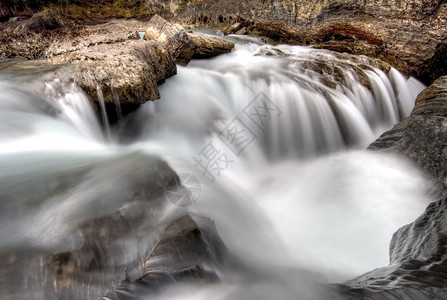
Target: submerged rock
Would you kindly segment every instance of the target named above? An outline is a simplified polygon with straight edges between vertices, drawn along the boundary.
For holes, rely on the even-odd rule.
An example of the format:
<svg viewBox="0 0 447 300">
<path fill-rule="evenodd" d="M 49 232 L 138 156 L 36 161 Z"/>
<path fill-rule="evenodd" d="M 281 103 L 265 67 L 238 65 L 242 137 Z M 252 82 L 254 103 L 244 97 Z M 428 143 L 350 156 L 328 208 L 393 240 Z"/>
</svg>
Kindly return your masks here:
<svg viewBox="0 0 447 300">
<path fill-rule="evenodd" d="M 143 278 L 147 278 L 153 275 L 162 273 L 171 274 L 180 270 L 196 266 L 202 266 L 203 269 L 206 265 L 214 265 L 219 263 L 222 259 L 222 253 L 225 249 L 224 245 L 217 233 L 214 223 L 209 219 L 201 217 L 203 230 L 191 216 L 187 215 L 173 221 L 166 227 L 162 236 L 156 247 L 145 261 Z M 216 280 L 213 276 L 207 278 L 204 275 L 203 278 L 212 281 Z"/>
<path fill-rule="evenodd" d="M 375 150 L 396 152 L 404 155 L 412 160 L 432 178 L 436 181 L 442 193 L 447 187 L 447 81 L 447 77 L 445 76 L 435 81 L 432 85 L 420 93 L 416 100 L 415 106 L 410 116 L 399 123 L 392 129 L 384 133 L 382 136 L 369 146 L 369 149 Z"/>
<path fill-rule="evenodd" d="M 154 157 L 134 153 L 119 158 L 105 161 L 91 168 L 88 173 L 84 174 L 79 186 L 93 194 L 95 198 L 90 200 L 90 209 L 96 206 L 99 211 L 82 212 L 76 222 L 73 231 L 67 240 L 81 239 L 69 247 L 74 250 L 55 253 L 44 258 L 42 267 L 48 272 L 58 289 L 59 297 L 64 298 L 85 298 L 81 296 L 90 293 L 89 299 L 96 293 L 103 294 L 107 288 L 126 279 L 134 281 L 146 274 L 140 269 L 152 247 L 156 247 L 163 225 L 166 207 L 170 205 L 166 198 L 166 190 L 169 186 L 171 178 L 178 175 L 164 162 Z M 99 189 L 89 187 L 89 181 L 103 187 Z M 122 170 L 123 164 L 128 167 L 128 171 Z M 114 176 L 118 171 L 121 176 Z M 74 196 L 82 198 L 79 194 Z M 72 218 L 67 218 L 68 223 Z"/>
<path fill-rule="evenodd" d="M 187 283 L 192 283 L 207 284 L 219 282 L 219 278 L 215 271 L 222 263 L 226 256 L 226 248 L 219 236 L 216 230 L 214 223 L 210 219 L 201 217 L 191 217 L 189 214 L 176 219 L 167 225 L 159 241 L 145 261 L 144 266 L 144 275 L 137 280 L 131 282 L 128 279 L 112 291 L 108 292 L 102 299 L 127 299 L 126 297 L 138 298 L 142 295 L 149 296 L 147 295 L 155 294 L 169 285 L 179 285 Z"/>
</svg>

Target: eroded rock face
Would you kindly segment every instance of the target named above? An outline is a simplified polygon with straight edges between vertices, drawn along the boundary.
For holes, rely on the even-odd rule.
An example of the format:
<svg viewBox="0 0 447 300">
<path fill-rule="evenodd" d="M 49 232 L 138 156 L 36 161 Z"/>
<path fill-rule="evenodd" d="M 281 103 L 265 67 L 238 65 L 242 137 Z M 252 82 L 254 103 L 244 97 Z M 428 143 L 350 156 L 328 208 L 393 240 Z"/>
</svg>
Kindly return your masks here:
<svg viewBox="0 0 447 300">
<path fill-rule="evenodd" d="M 382 136 L 369 146 L 369 149 L 376 150 L 397 152 L 406 156 L 413 160 L 416 164 L 436 181 L 441 191 L 447 189 L 447 81 L 447 77 L 445 76 L 438 79 L 418 96 L 416 100 L 416 104 L 410 116 L 399 123 L 395 127 L 389 131 L 385 132 Z"/>
<path fill-rule="evenodd" d="M 437 194 L 441 195 L 439 200 L 431 203 L 423 214 L 412 223 L 401 228 L 394 234 L 390 244 L 390 264 L 385 267 L 376 269 L 339 285 L 330 286 L 339 299 L 445 299 L 447 295 L 447 185 L 446 177 L 447 163 L 446 147 L 447 137 L 447 76 L 438 79 L 430 86 L 420 93 L 416 100 L 416 104 L 410 116 L 398 124 L 391 130 L 385 133 L 369 147 L 369 149 L 395 152 L 405 155 L 437 182 Z"/>
<path fill-rule="evenodd" d="M 57 55 L 52 57 L 51 62 L 55 64 L 65 64 L 69 63 L 73 65 L 75 71 L 73 75 L 74 79 L 80 87 L 84 89 L 93 99 L 98 99 L 98 93 L 97 88 L 100 88 L 106 102 L 113 102 L 115 93 L 122 103 L 143 103 L 150 100 L 154 100 L 159 98 L 157 86 L 159 84 L 176 73 L 176 68 L 168 51 L 159 43 L 154 41 L 134 40 L 128 40 L 112 44 L 101 44 L 95 45 L 65 54 Z"/>
<path fill-rule="evenodd" d="M 155 15 L 150 21 L 145 34 L 145 39 L 154 40 L 164 43 L 172 55 L 176 63 L 182 65 L 186 65 L 193 58 L 207 58 L 230 52 L 233 48 L 234 44 L 217 37 L 206 36 L 202 34 L 188 33 L 178 24 L 168 22 L 158 15 Z"/>
<path fill-rule="evenodd" d="M 132 20 L 114 20 L 101 24 L 86 26 L 78 26 L 58 13 L 46 12 L 35 14 L 31 19 L 4 23 L 0 23 L 0 60 L 23 58 L 30 59 L 40 59 L 56 66 L 61 66 L 68 71 L 63 79 L 68 82 L 74 81 L 85 91 L 96 107 L 100 98 L 104 99 L 105 107 L 109 120 L 113 123 L 120 118 L 116 110 L 116 102 L 120 102 L 122 115 L 128 114 L 136 110 L 140 104 L 160 98 L 157 86 L 176 73 L 176 62 L 184 65 L 188 63 L 192 57 L 205 58 L 230 52 L 234 45 L 220 38 L 187 33 L 180 25 L 169 23 L 157 15 L 149 23 Z M 148 28 L 144 41 L 138 37 L 137 31 Z"/>
<path fill-rule="evenodd" d="M 446 299 L 447 293 L 447 198 L 444 197 L 438 201 L 431 203 L 422 216 L 412 223 L 401 228 L 393 236 L 390 246 L 390 266 L 374 270 L 336 287 L 339 292 L 347 298 L 358 299 L 362 297 L 369 299 Z"/>
<path fill-rule="evenodd" d="M 98 100 L 98 86 L 103 95 L 105 102 L 113 103 L 117 96 L 122 103 L 142 103 L 159 98 L 157 86 L 166 79 L 176 74 L 176 68 L 173 60 L 169 52 L 164 45 L 155 41 L 138 40 L 134 32 L 143 24 L 135 21 L 113 21 L 108 23 L 89 27 L 80 35 L 71 39 L 54 42 L 46 49 L 45 54 L 53 64 L 71 64 L 74 70 L 73 75 L 74 80 L 94 99 Z"/>
<path fill-rule="evenodd" d="M 187 2 L 183 9 L 174 12 L 182 21 L 208 26 L 216 26 L 226 29 L 226 33 L 235 33 L 239 32 L 268 37 L 275 41 L 298 44 L 316 44 L 335 50 L 369 55 L 384 60 L 401 70 L 417 77 L 426 83 L 430 83 L 438 77 L 447 73 L 447 66 L 444 58 L 446 53 L 447 28 L 447 3 L 442 0 L 421 0 L 399 1 L 395 0 L 373 1 L 356 1 L 352 0 L 330 1 L 326 0 L 310 1 L 299 0 L 295 1 L 238 1 L 234 0 L 226 1 L 211 1 Z"/>
<path fill-rule="evenodd" d="M 60 13 L 47 11 L 35 14 L 32 18 L 28 19 L 16 18 L 17 20 L 13 19 L 9 22 L 0 23 L 0 61 L 10 59 L 18 59 L 22 58 L 31 59 L 37 59 L 42 58 L 45 50 L 53 41 L 64 38 L 70 31 L 69 26 L 74 26 L 74 24 L 63 17 Z"/>
<path fill-rule="evenodd" d="M 215 272 L 215 268 L 219 267 L 227 255 L 227 249 L 217 233 L 215 226 L 212 220 L 202 217 L 196 217 L 194 218 L 189 215 L 185 215 L 174 220 L 167 225 L 158 243 L 144 262 L 144 275 L 139 279 L 135 281 L 127 280 L 112 291 L 108 292 L 102 299 L 127 299 L 129 296 L 137 298 L 143 295 L 148 296 L 152 294 L 156 294 L 161 289 L 165 289 L 169 285 L 179 285 L 187 283 L 209 284 L 219 282 L 219 278 Z M 199 222 L 194 219 L 199 218 Z"/>
<path fill-rule="evenodd" d="M 230 52 L 234 48 L 234 44 L 218 37 L 214 37 L 208 36 L 202 34 L 188 33 L 189 38 L 193 41 L 193 49 L 194 51 L 193 58 L 208 58 L 216 56 Z"/>
<path fill-rule="evenodd" d="M 161 17 L 156 14 L 150 21 L 146 30 L 145 37 L 143 38 L 150 40 L 155 40 L 165 44 L 172 55 L 176 63 L 182 65 L 186 65 L 191 59 L 194 53 L 194 47 L 193 43 L 187 34 L 183 27 L 177 24 L 172 24 L 168 22 Z"/>
</svg>

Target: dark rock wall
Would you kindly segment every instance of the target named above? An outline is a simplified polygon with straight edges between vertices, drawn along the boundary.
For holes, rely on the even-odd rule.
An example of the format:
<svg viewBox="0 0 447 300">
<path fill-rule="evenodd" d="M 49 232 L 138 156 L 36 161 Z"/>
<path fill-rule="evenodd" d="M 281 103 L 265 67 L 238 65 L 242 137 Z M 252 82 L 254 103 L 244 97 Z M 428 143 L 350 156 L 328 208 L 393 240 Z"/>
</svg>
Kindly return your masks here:
<svg viewBox="0 0 447 300">
<path fill-rule="evenodd" d="M 398 124 L 392 129 L 384 133 L 382 136 L 369 146 L 369 149 L 376 150 L 397 152 L 411 159 L 423 170 L 431 177 L 435 180 L 441 193 L 447 189 L 447 75 L 437 80 L 417 97 L 415 106 L 410 116 Z"/>
</svg>

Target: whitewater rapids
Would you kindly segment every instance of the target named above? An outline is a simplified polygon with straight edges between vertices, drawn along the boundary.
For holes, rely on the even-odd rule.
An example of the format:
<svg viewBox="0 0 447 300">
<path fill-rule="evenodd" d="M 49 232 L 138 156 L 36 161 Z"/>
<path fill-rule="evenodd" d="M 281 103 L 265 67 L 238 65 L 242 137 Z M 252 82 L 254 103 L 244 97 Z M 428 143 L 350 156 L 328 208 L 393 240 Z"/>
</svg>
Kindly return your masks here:
<svg viewBox="0 0 447 300">
<path fill-rule="evenodd" d="M 220 298 L 293 297 L 302 285 L 293 283 L 308 275 L 312 282 L 341 282 L 388 263 L 388 244 L 394 232 L 420 215 L 428 204 L 426 179 L 408 162 L 393 155 L 362 150 L 380 134 L 410 114 L 416 96 L 425 87 L 414 78 L 406 78 L 395 69 L 386 70 L 374 60 L 305 47 L 264 45 L 258 40 L 250 39 L 238 44 L 233 52 L 213 59 L 192 61 L 187 67 L 178 67 L 178 74 L 160 87 L 161 100 L 145 104 L 106 136 L 85 94 L 73 83 L 68 84 L 54 73 L 46 72 L 33 77 L 8 67 L 0 68 L 0 241 L 0 258 L 5 267 L 0 274 L 1 289 L 5 297 L 23 298 L 33 295 L 43 298 L 62 297 L 95 299 L 123 279 L 126 264 L 134 266 L 151 251 L 151 243 L 173 216 L 188 213 L 211 218 L 228 249 L 248 265 L 246 273 L 239 274 L 224 268 L 221 284 L 211 287 L 162 290 L 157 298 L 206 297 L 218 293 Z M 192 205 L 177 207 L 162 197 L 151 208 L 151 220 L 143 224 L 139 232 L 148 236 L 144 245 L 132 237 L 124 237 L 123 246 L 128 254 L 110 259 L 115 274 L 90 284 L 73 286 L 65 295 L 53 282 L 52 275 L 41 262 L 42 257 L 55 252 L 76 250 L 83 243 L 76 231 L 77 226 L 87 220 L 106 216 L 123 207 L 127 194 L 140 179 L 130 171 L 138 169 L 139 160 L 161 157 L 179 174 L 192 174 L 200 183 L 200 195 Z M 214 162 L 206 162 L 213 153 Z M 266 277 L 256 276 L 265 271 Z"/>
</svg>

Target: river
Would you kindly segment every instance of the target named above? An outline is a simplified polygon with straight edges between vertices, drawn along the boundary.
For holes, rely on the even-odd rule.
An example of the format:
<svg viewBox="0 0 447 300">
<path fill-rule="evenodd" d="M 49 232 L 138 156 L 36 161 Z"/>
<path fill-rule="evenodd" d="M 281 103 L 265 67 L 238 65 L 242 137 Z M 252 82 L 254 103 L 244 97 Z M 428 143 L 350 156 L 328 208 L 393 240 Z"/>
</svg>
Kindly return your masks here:
<svg viewBox="0 0 447 300">
<path fill-rule="evenodd" d="M 248 299 L 292 298 L 295 294 L 311 295 L 314 291 L 308 283 L 342 282 L 368 271 L 388 264 L 388 245 L 394 232 L 420 215 L 427 205 L 427 183 L 418 170 L 408 162 L 394 155 L 365 151 L 367 145 L 410 113 L 417 95 L 425 86 L 413 78 L 406 78 L 393 68 L 388 71 L 374 60 L 305 47 L 282 45 L 272 46 L 253 38 L 239 40 L 232 53 L 206 60 L 194 60 L 186 67 L 178 66 L 178 74 L 160 86 L 161 100 L 141 105 L 140 109 L 105 132 L 86 96 L 74 83 L 65 81 L 63 69 L 56 70 L 36 62 L 0 64 L 0 259 L 2 263 L 0 295 L 6 298 L 48 298 L 96 299 L 128 276 L 132 281 L 142 275 L 142 262 L 152 250 L 166 225 L 179 216 L 189 214 L 198 219 L 205 217 L 213 221 L 220 237 L 234 258 L 233 262 L 217 268 L 221 282 L 212 286 L 155 288 L 153 296 L 163 299 L 185 298 Z M 119 211 L 132 226 L 132 230 L 123 229 L 118 221 L 108 233 L 115 237 L 114 245 L 97 245 L 105 257 L 97 268 L 92 268 L 77 282 L 55 280 L 54 269 L 48 261 L 51 254 L 75 251 L 87 243 L 83 225 L 92 223 L 91 236 L 98 236 L 97 243 L 104 241 L 102 227 L 92 220 L 105 219 Z M 168 163 L 187 187 L 179 193 L 164 189 L 164 193 L 147 195 L 142 187 L 152 180 L 154 166 L 160 166 L 160 159 Z M 137 289 L 119 294 L 124 299 L 142 297 L 142 292 Z M 151 199 L 135 211 L 134 203 L 147 198 Z M 232 267 L 235 261 L 243 261 L 243 272 Z"/>
</svg>

